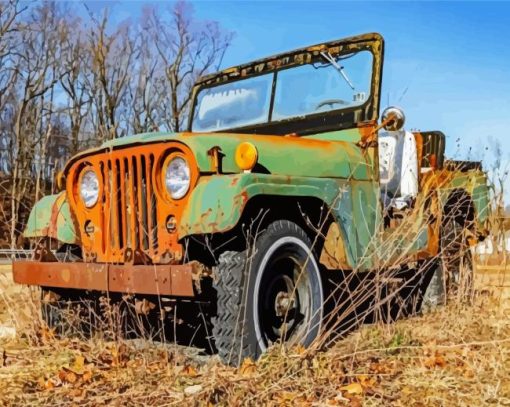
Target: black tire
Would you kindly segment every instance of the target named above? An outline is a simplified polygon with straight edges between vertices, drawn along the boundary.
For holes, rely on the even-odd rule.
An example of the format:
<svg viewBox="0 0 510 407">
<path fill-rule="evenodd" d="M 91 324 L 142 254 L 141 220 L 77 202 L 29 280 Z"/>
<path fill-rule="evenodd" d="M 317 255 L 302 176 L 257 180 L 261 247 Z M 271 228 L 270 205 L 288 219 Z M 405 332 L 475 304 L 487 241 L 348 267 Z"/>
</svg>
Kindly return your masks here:
<svg viewBox="0 0 510 407">
<path fill-rule="evenodd" d="M 442 262 L 440 258 L 435 258 L 432 263 L 432 270 L 433 268 L 432 276 L 429 283 L 426 287 L 422 304 L 421 311 L 425 313 L 431 312 L 439 306 L 445 304 L 445 292 Z"/>
<path fill-rule="evenodd" d="M 431 282 L 436 269 L 435 263 L 430 261 L 419 261 L 416 267 L 406 269 L 395 275 L 396 282 L 393 286 L 389 285 L 383 287 L 383 298 L 386 296 L 392 296 L 386 300 L 381 308 L 380 317 L 383 322 L 390 323 L 402 318 L 406 318 L 420 313 L 424 304 L 427 289 Z"/>
<path fill-rule="evenodd" d="M 440 252 L 434 263 L 435 271 L 424 298 L 425 310 L 426 312 L 446 303 L 449 298 L 460 302 L 471 302 L 474 295 L 474 290 L 473 259 L 471 250 L 468 243 L 468 237 L 470 233 L 470 225 L 461 217 L 447 216 L 441 226 L 440 237 Z"/>
<path fill-rule="evenodd" d="M 473 283 L 473 260 L 471 251 L 468 242 L 468 237 L 470 233 L 470 225 L 461 219 L 457 219 L 453 217 L 447 217 L 443 225 L 441 232 L 441 262 L 445 293 L 445 298 L 455 298 L 460 302 L 472 300 L 474 292 Z"/>
<path fill-rule="evenodd" d="M 243 252 L 225 252 L 220 256 L 213 284 L 217 292 L 217 315 L 212 319 L 215 344 L 222 362 L 232 365 L 239 365 L 243 359 L 249 357 L 255 360 L 271 345 L 282 342 L 289 345 L 300 344 L 308 347 L 322 330 L 324 296 L 318 263 L 311 249 L 311 242 L 303 230 L 293 222 L 283 220 L 272 223 L 258 238 L 251 249 Z"/>
</svg>

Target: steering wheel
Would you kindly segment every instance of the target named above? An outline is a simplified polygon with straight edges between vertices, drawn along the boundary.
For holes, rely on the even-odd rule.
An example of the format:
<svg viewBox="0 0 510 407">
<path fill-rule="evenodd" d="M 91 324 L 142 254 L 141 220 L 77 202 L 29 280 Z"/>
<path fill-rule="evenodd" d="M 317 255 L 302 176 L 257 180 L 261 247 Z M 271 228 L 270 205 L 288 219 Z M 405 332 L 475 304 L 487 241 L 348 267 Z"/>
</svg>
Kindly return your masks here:
<svg viewBox="0 0 510 407">
<path fill-rule="evenodd" d="M 332 109 L 333 107 L 333 105 L 338 104 L 342 105 L 346 105 L 350 104 L 346 101 L 342 99 L 330 99 L 322 101 L 315 107 L 315 110 L 319 110 L 320 108 L 324 106 L 328 106 L 329 105 Z"/>
</svg>

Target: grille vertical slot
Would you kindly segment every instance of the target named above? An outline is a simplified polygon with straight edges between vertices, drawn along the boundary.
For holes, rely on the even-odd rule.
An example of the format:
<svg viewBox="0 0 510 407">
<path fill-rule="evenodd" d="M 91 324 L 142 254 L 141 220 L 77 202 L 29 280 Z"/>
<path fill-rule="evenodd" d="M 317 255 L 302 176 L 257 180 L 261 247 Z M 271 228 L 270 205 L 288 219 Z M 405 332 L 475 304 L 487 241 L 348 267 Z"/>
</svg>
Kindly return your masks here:
<svg viewBox="0 0 510 407">
<path fill-rule="evenodd" d="M 154 154 L 142 154 L 138 153 L 116 158 L 112 157 L 106 157 L 99 163 L 100 171 L 103 182 L 103 192 L 101 200 L 100 225 L 103 231 L 101 246 L 103 255 L 107 256 L 113 251 L 117 257 L 126 258 L 126 250 L 144 252 L 150 256 L 156 254 L 158 246 L 157 219 L 157 200 L 153 176 L 153 172 L 156 160 Z"/>
<path fill-rule="evenodd" d="M 114 173 L 116 181 L 116 188 L 114 192 L 115 201 L 115 205 L 117 214 L 118 236 L 118 240 L 119 244 L 118 246 L 119 250 L 124 250 L 125 238 L 125 229 L 123 212 L 122 201 L 122 187 L 121 178 L 123 177 L 123 173 L 121 172 L 120 161 L 116 158 L 114 168 Z"/>
<path fill-rule="evenodd" d="M 158 244 L 157 213 L 156 196 L 154 190 L 154 186 L 152 177 L 154 166 L 155 159 L 154 155 L 150 154 L 149 159 L 149 168 L 148 172 L 151 185 L 151 190 L 149 195 L 150 203 L 149 201 L 150 215 L 149 214 L 151 229 L 150 231 L 152 235 L 152 242 L 151 246 L 152 246 L 154 252 L 158 252 Z"/>
<path fill-rule="evenodd" d="M 146 164 L 144 156 L 139 156 L 137 161 L 138 165 L 139 173 L 139 181 L 138 185 L 139 191 L 139 207 L 141 222 L 140 221 L 141 234 L 141 238 L 140 245 L 145 251 L 149 251 L 149 233 L 150 233 L 148 221 L 147 190 L 148 192 L 148 178 L 146 172 Z"/>
</svg>

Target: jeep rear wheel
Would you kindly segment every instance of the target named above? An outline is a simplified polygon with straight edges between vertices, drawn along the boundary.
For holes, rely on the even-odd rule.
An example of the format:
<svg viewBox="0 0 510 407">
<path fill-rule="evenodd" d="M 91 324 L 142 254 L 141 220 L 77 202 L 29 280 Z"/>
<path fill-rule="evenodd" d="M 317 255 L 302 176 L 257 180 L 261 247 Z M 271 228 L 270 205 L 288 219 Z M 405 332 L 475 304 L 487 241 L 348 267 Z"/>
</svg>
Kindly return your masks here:
<svg viewBox="0 0 510 407">
<path fill-rule="evenodd" d="M 226 363 L 237 366 L 245 358 L 257 359 L 266 349 L 275 344 L 298 345 L 309 346 L 319 334 L 322 324 L 324 295 L 319 267 L 311 249 L 311 243 L 304 231 L 295 224 L 288 221 L 278 221 L 271 224 L 256 241 L 251 249 L 243 252 L 225 252 L 220 257 L 213 285 L 217 291 L 217 315 L 213 320 L 213 333 L 220 358 Z"/>
<path fill-rule="evenodd" d="M 452 217 L 448 217 L 442 229 L 441 247 L 444 284 L 446 288 L 446 297 L 455 298 L 459 301 L 464 300 L 471 301 L 473 294 L 473 264 L 472 253 L 468 243 L 468 239 L 470 231 L 468 226 Z"/>
<path fill-rule="evenodd" d="M 448 216 L 445 220 L 441 227 L 440 253 L 434 262 L 435 271 L 431 281 L 427 288 L 424 299 L 424 310 L 428 311 L 435 308 L 439 305 L 445 304 L 448 299 L 455 299 L 459 302 L 466 301 L 470 302 L 474 296 L 473 267 L 473 262 L 472 253 L 468 243 L 468 238 L 470 234 L 469 224 L 464 222 L 460 222 L 452 216 Z"/>
</svg>

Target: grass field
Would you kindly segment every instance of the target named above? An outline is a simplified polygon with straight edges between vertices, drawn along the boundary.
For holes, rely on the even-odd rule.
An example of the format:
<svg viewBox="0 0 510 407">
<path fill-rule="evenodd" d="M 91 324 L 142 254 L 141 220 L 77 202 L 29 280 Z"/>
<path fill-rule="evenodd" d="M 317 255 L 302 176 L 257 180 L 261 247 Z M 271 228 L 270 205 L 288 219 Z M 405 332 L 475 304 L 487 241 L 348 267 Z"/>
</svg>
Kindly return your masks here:
<svg viewBox="0 0 510 407">
<path fill-rule="evenodd" d="M 9 266 L 0 266 L 0 397 L 0 405 L 53 405 L 88 406 L 111 405 L 119 406 L 140 405 L 249 405 L 314 406 L 346 405 L 357 406 L 455 406 L 510 405 L 510 299 L 509 269 L 502 264 L 498 267 L 480 266 L 477 271 L 477 298 L 471 306 L 449 305 L 429 314 L 389 324 L 368 325 L 336 342 L 330 349 L 312 352 L 297 348 L 291 350 L 275 349 L 256 363 L 247 360 L 239 369 L 222 366 L 216 357 L 196 357 L 196 350 L 165 344 L 139 340 L 110 342 L 102 340 L 57 339 L 47 329 L 32 323 L 38 312 L 28 289 L 12 286 Z"/>
</svg>

